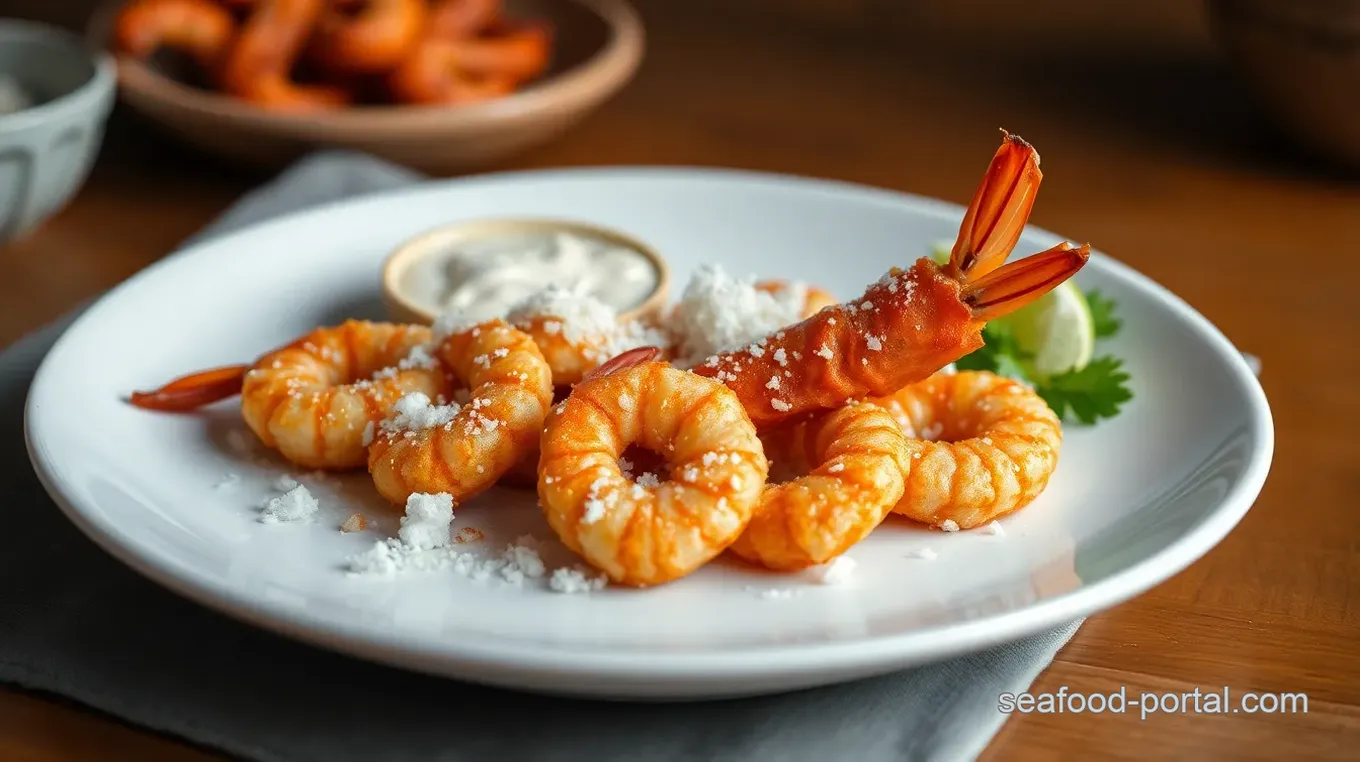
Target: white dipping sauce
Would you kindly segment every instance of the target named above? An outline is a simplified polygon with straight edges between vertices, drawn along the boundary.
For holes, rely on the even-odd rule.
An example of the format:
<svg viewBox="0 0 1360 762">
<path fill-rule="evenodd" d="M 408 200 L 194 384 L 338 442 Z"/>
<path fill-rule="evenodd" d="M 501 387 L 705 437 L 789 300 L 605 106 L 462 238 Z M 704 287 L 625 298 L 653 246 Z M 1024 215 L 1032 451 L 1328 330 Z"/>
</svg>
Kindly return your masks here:
<svg viewBox="0 0 1360 762">
<path fill-rule="evenodd" d="M 443 251 L 428 254 L 406 269 L 399 286 L 412 299 L 437 313 L 450 309 L 461 310 L 467 319 L 485 320 L 503 316 L 515 305 L 552 284 L 594 297 L 620 313 L 639 306 L 655 291 L 660 275 L 650 259 L 634 249 L 574 233 L 560 232 L 548 234 L 518 234 L 465 242 Z"/>
<path fill-rule="evenodd" d="M 8 75 L 0 74 L 0 115 L 14 113 L 25 110 L 35 105 L 33 98 L 14 78 Z"/>
</svg>

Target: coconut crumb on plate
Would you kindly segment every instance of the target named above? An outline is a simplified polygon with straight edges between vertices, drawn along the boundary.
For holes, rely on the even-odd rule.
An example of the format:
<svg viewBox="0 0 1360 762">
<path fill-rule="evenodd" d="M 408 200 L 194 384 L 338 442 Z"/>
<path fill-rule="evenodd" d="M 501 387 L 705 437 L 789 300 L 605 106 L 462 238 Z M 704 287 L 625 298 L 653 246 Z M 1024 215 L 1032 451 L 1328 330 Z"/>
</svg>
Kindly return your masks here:
<svg viewBox="0 0 1360 762">
<path fill-rule="evenodd" d="M 607 583 L 607 578 L 602 575 L 590 575 L 583 569 L 578 567 L 574 568 L 561 567 L 554 570 L 549 580 L 549 587 L 552 591 L 565 594 L 572 594 L 587 593 L 603 589 Z"/>
<path fill-rule="evenodd" d="M 311 520 L 319 510 L 319 501 L 300 483 L 281 495 L 270 498 L 264 505 L 260 523 L 270 524 L 304 522 Z"/>
<path fill-rule="evenodd" d="M 839 556 L 828 563 L 814 568 L 814 578 L 822 585 L 842 585 L 848 583 L 852 577 L 855 569 L 858 565 L 853 559 L 846 556 Z"/>
<path fill-rule="evenodd" d="M 784 600 L 796 598 L 801 596 L 801 591 L 793 588 L 760 588 L 749 586 L 745 590 L 751 593 L 762 599 L 769 600 Z"/>
</svg>

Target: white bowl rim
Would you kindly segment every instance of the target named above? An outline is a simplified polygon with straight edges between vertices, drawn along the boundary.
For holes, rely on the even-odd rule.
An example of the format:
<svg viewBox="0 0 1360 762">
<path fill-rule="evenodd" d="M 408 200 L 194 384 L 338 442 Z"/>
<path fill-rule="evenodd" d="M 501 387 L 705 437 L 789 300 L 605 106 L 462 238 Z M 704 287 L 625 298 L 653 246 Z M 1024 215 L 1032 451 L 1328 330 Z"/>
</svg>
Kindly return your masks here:
<svg viewBox="0 0 1360 762">
<path fill-rule="evenodd" d="M 0 133 L 25 129 L 52 120 L 72 115 L 90 107 L 93 101 L 96 110 L 102 111 L 98 118 L 102 119 L 112 108 L 116 79 L 116 67 L 112 56 L 105 52 L 92 49 L 79 35 L 57 26 L 35 21 L 5 18 L 0 20 L 0 39 L 8 35 L 49 42 L 66 49 L 73 54 L 78 52 L 90 65 L 92 72 L 89 78 L 73 89 L 42 103 L 13 113 L 0 115 Z"/>
</svg>

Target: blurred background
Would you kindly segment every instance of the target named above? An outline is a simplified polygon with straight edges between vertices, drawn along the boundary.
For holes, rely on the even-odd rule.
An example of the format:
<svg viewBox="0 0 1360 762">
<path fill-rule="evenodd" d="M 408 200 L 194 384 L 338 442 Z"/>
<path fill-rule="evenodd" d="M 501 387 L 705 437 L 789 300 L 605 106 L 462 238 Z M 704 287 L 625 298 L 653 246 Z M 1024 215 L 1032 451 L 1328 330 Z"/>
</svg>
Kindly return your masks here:
<svg viewBox="0 0 1360 762">
<path fill-rule="evenodd" d="M 900 189 L 966 203 L 1002 126 L 1036 144 L 1050 176 L 1032 222 L 1087 241 L 1136 265 L 1214 315 L 1214 272 L 1193 272 L 1196 251 L 1288 249 L 1302 208 L 1346 243 L 1357 243 L 1355 170 L 1360 162 L 1360 1 L 1145 0 L 1138 3 L 862 0 L 631 0 L 646 40 L 635 71 L 628 68 L 576 119 L 535 144 L 440 174 L 593 164 L 720 165 L 820 176 Z M 9 294 L 26 317 L 0 329 L 5 342 L 168 252 L 246 190 L 270 177 L 281 165 L 236 160 L 178 139 L 164 117 L 130 106 L 125 85 L 90 176 L 70 202 L 38 229 L 0 248 L 5 267 L 28 271 L 23 291 Z M 90 36 L 96 13 L 111 6 L 97 0 L 0 0 L 0 17 L 40 20 Z M 1195 221 L 1242 204 L 1260 209 L 1249 230 Z M 586 44 L 570 29 L 560 31 L 559 48 L 582 62 L 608 35 Z M 508 3 L 513 10 L 552 17 L 573 0 Z M 211 133 L 241 122 L 240 117 L 207 115 Z M 272 127 L 253 125 L 244 143 L 268 142 Z M 517 116 L 521 125 L 553 120 L 530 110 Z M 68 265 L 59 278 L 42 273 L 54 258 Z M 429 152 L 465 141 L 461 134 L 435 141 Z M 1185 256 L 1162 256 L 1172 244 Z"/>
</svg>

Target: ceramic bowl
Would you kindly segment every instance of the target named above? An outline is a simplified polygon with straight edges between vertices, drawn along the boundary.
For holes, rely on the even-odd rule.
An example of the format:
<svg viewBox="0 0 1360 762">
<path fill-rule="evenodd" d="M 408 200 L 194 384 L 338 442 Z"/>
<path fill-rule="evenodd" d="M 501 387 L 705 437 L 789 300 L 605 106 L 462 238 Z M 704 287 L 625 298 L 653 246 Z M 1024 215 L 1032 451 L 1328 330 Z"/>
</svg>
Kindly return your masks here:
<svg viewBox="0 0 1360 762">
<path fill-rule="evenodd" d="M 1353 168 L 1360 169 L 1360 75 L 1360 0 L 1209 0 L 1209 19 L 1230 59 L 1277 122 L 1303 144 Z"/>
<path fill-rule="evenodd" d="M 315 148 L 343 148 L 368 153 L 430 174 L 447 175 L 487 165 L 552 140 L 592 112 L 631 81 L 644 53 L 644 30 L 639 16 L 625 0 L 506 0 L 507 11 L 516 16 L 542 18 L 553 24 L 555 41 L 552 66 L 543 78 L 510 96 L 487 102 L 453 107 L 401 106 L 359 106 L 321 115 L 286 114 L 260 109 L 244 101 L 177 81 L 162 71 L 125 56 L 118 56 L 118 76 L 123 100 L 161 127 L 200 149 L 234 160 L 267 167 L 278 167 Z M 105 7 L 91 21 L 87 32 L 92 41 L 107 47 L 120 2 Z"/>
<path fill-rule="evenodd" d="M 17 110 L 4 109 L 0 116 L 0 245 L 24 235 L 62 210 L 85 182 L 102 145 L 105 125 L 115 99 L 114 65 L 111 58 L 89 48 L 78 36 L 44 24 L 15 20 L 0 20 L 0 79 L 4 102 Z"/>
<path fill-rule="evenodd" d="M 464 244 L 508 236 L 527 235 L 549 235 L 560 232 L 600 241 L 634 251 L 651 264 L 655 274 L 655 287 L 636 306 L 618 311 L 620 320 L 658 317 L 667 302 L 670 284 L 670 270 L 664 258 L 646 243 L 616 230 L 567 220 L 541 219 L 483 219 L 442 226 L 418 235 L 399 246 L 389 255 L 382 268 L 382 289 L 384 302 L 392 319 L 397 321 L 430 324 L 436 319 L 438 310 L 419 299 L 410 291 L 408 276 L 412 269 Z"/>
</svg>

